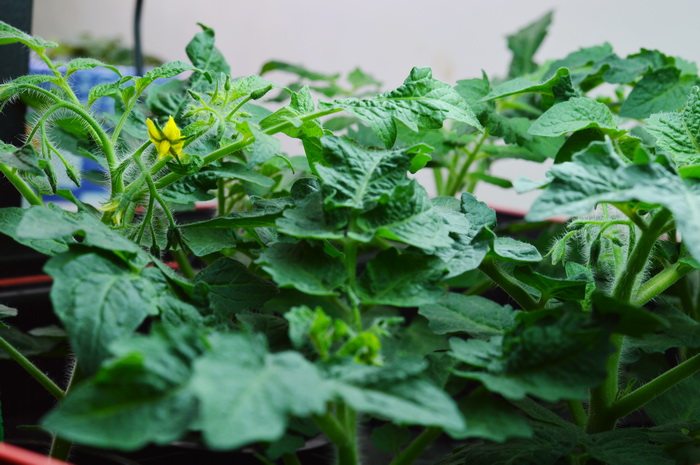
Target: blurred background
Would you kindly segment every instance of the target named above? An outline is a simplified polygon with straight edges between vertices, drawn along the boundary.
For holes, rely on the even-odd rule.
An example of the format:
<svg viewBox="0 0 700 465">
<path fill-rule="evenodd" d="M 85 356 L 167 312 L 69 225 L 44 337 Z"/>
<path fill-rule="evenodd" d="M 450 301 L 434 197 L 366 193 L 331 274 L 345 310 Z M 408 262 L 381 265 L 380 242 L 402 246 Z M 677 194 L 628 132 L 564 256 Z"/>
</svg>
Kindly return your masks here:
<svg viewBox="0 0 700 465">
<path fill-rule="evenodd" d="M 143 52 L 165 61 L 186 59 L 185 46 L 199 29 L 197 21 L 216 30 L 217 45 L 231 65 L 234 77 L 258 73 L 263 63 L 274 59 L 302 65 L 311 70 L 328 73 L 346 73 L 358 66 L 383 83 L 382 89 L 393 89 L 400 85 L 413 66 L 430 66 L 437 78 L 453 84 L 458 80 L 480 76 L 482 68 L 490 77 L 506 76 L 510 59 L 505 37 L 550 11 L 554 12 L 553 22 L 537 56 L 539 62 L 563 57 L 578 48 L 610 42 L 618 55 L 623 56 L 647 47 L 700 63 L 700 48 L 697 41 L 700 4 L 697 0 L 639 0 L 635 1 L 593 0 L 578 2 L 547 0 L 511 1 L 501 0 L 481 1 L 433 0 L 429 3 L 409 0 L 355 0 L 347 2 L 323 0 L 257 0 L 244 2 L 227 0 L 144 0 L 142 15 Z M 44 38 L 71 43 L 86 33 L 94 43 L 98 39 L 115 39 L 126 47 L 133 47 L 133 23 L 135 0 L 34 0 L 32 32 Z M 525 212 L 536 193 L 523 196 L 483 183 L 476 194 L 495 208 Z M 521 176 L 540 179 L 546 167 L 524 161 L 506 161 L 494 166 L 494 174 L 511 179 Z"/>
</svg>

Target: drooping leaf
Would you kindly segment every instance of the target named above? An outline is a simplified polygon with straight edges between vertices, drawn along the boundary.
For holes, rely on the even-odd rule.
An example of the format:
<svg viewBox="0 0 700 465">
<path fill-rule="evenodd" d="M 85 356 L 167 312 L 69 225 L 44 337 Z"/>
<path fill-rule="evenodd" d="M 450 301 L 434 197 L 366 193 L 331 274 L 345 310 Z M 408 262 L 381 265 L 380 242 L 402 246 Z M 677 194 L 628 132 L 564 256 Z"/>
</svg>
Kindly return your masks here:
<svg viewBox="0 0 700 465">
<path fill-rule="evenodd" d="M 393 147 L 397 134 L 396 120 L 413 130 L 442 128 L 445 119 L 450 119 L 468 124 L 480 130 L 481 125 L 465 100 L 449 85 L 433 78 L 431 68 L 414 68 L 402 86 L 371 99 L 340 99 L 320 104 L 320 108 L 340 108 L 356 116 L 371 128 L 388 148 Z"/>
<path fill-rule="evenodd" d="M 437 426 L 444 428 L 451 434 L 459 435 L 464 429 L 464 420 L 452 399 L 443 391 L 431 383 L 414 375 L 397 373 L 400 377 L 393 376 L 389 367 L 371 367 L 354 365 L 344 365 L 343 373 L 336 371 L 331 375 L 330 388 L 336 397 L 359 412 L 366 413 L 389 419 L 398 424 Z M 378 373 L 379 369 L 385 373 Z"/>
<path fill-rule="evenodd" d="M 142 252 L 138 245 L 127 239 L 118 232 L 111 229 L 88 211 L 69 212 L 58 208 L 48 208 L 37 206 L 32 206 L 24 212 L 21 220 L 17 226 L 16 235 L 23 240 L 50 240 L 68 243 L 76 243 L 72 236 L 76 235 L 82 237 L 82 244 L 96 247 L 106 250 L 116 250 L 134 254 Z"/>
<path fill-rule="evenodd" d="M 479 367 L 484 371 L 473 370 L 456 372 L 460 376 L 481 381 L 488 390 L 510 399 L 521 399 L 529 394 L 551 402 L 563 399 L 585 399 L 589 389 L 598 385 L 607 375 L 605 364 L 612 348 L 609 344 L 607 334 L 598 329 L 587 327 L 584 316 L 575 309 L 566 312 L 553 320 L 545 310 L 539 315 L 530 313 L 526 319 L 534 317 L 538 319 L 532 323 L 521 322 L 510 332 L 503 337 L 497 336 L 488 341 L 451 339 L 452 356 L 472 366 Z"/>
<path fill-rule="evenodd" d="M 529 134 L 550 137 L 555 137 L 589 128 L 598 128 L 613 135 L 624 132 L 618 129 L 611 112 L 607 105 L 585 97 L 575 97 L 566 101 L 555 104 L 538 118 L 529 129 Z"/>
<path fill-rule="evenodd" d="M 466 296 L 454 293 L 449 293 L 433 303 L 425 304 L 419 307 L 419 313 L 430 321 L 430 329 L 438 334 L 464 332 L 475 338 L 487 338 L 499 334 L 503 334 L 515 325 L 515 311 L 509 306 L 502 306 L 488 299 L 478 296 Z"/>
<path fill-rule="evenodd" d="M 609 324 L 614 325 L 614 329 L 615 333 L 636 337 L 654 333 L 659 329 L 671 326 L 666 320 L 658 315 L 646 309 L 623 302 L 606 295 L 601 292 L 593 292 L 592 299 L 593 311 L 597 314 L 605 318 L 609 318 Z"/>
<path fill-rule="evenodd" d="M 106 364 L 96 376 L 79 385 L 51 412 L 42 421 L 43 426 L 50 430 L 60 431 L 64 438 L 99 447 L 127 450 L 136 450 L 150 443 L 166 444 L 178 439 L 187 431 L 197 414 L 197 400 L 187 386 L 190 377 L 193 360 L 204 351 L 201 335 L 191 329 L 167 330 L 159 327 L 148 336 L 137 336 L 119 343 L 114 349 L 116 358 Z"/>
<path fill-rule="evenodd" d="M 552 12 L 548 12 L 543 16 L 507 38 L 508 42 L 508 47 L 513 53 L 513 57 L 510 65 L 508 74 L 511 78 L 532 72 L 538 67 L 533 60 L 535 54 L 546 36 L 549 26 L 552 20 Z"/>
<path fill-rule="evenodd" d="M 213 309 L 222 314 L 227 315 L 262 306 L 265 302 L 276 295 L 278 291 L 274 284 L 253 274 L 240 262 L 227 258 L 221 258 L 205 268 L 193 278 L 195 295 L 202 299 L 208 299 Z"/>
<path fill-rule="evenodd" d="M 683 106 L 692 87 L 700 82 L 696 76 L 682 76 L 679 69 L 673 67 L 660 69 L 648 74 L 638 82 L 620 108 L 620 115 L 631 118 L 646 118 L 654 113 L 674 111 L 678 110 Z"/>
<path fill-rule="evenodd" d="M 70 237 L 57 238 L 53 239 L 26 239 L 17 234 L 17 229 L 23 217 L 28 210 L 17 207 L 0 208 L 0 233 L 4 234 L 11 237 L 16 241 L 46 255 L 54 255 L 68 250 L 67 243 L 71 241 Z"/>
<path fill-rule="evenodd" d="M 43 52 L 45 48 L 51 48 L 59 46 L 56 43 L 44 40 L 38 37 L 32 36 L 18 29 L 13 27 L 6 23 L 0 21 L 0 45 L 15 43 L 21 43 L 38 53 Z"/>
<path fill-rule="evenodd" d="M 41 175 L 43 170 L 39 167 L 38 154 L 32 145 L 27 144 L 19 148 L 13 145 L 0 142 L 0 163 L 26 173 Z"/>
<path fill-rule="evenodd" d="M 249 443 L 263 441 L 270 442 L 281 438 L 287 428 L 289 416 L 305 417 L 323 413 L 331 392 L 315 367 L 298 353 L 292 352 L 269 353 L 259 339 L 236 334 L 226 334 L 211 338 L 212 350 L 196 361 L 191 386 L 200 401 L 199 426 L 203 433 L 205 442 L 213 449 L 233 449 Z"/>
<path fill-rule="evenodd" d="M 346 278 L 345 267 L 341 261 L 326 254 L 322 248 L 303 241 L 294 244 L 279 242 L 266 249 L 258 261 L 280 287 L 293 287 L 305 293 L 315 295 L 337 295 L 336 289 L 343 284 Z"/>
<path fill-rule="evenodd" d="M 588 436 L 584 442 L 586 451 L 594 458 L 610 465 L 672 465 L 676 463 L 662 448 L 655 444 L 651 443 L 644 432 L 637 429 L 625 428 Z"/>
<path fill-rule="evenodd" d="M 578 96 L 578 92 L 573 88 L 570 77 L 570 71 L 566 68 L 560 68 L 554 75 L 547 80 L 540 83 L 535 83 L 523 78 L 516 78 L 505 82 L 499 85 L 489 92 L 483 99 L 489 100 L 527 93 L 539 93 L 550 98 L 554 99 L 555 102 L 568 100 L 570 98 Z"/>
<path fill-rule="evenodd" d="M 460 408 L 465 415 L 466 427 L 463 434 L 458 439 L 469 438 L 482 438 L 493 441 L 502 442 L 510 438 L 529 438 L 533 437 L 533 432 L 525 418 L 517 413 L 512 405 L 500 397 L 491 393 L 484 389 L 477 389 L 468 395 L 460 404 Z"/>
<path fill-rule="evenodd" d="M 76 58 L 68 62 L 66 68 L 66 76 L 69 76 L 73 73 L 80 70 L 88 70 L 93 69 L 97 67 L 102 67 L 111 70 L 120 77 L 121 79 L 122 75 L 119 69 L 115 66 L 110 65 L 99 60 L 93 58 L 83 57 L 79 57 L 81 58 Z"/>
<path fill-rule="evenodd" d="M 631 350 L 640 350 L 647 353 L 662 353 L 673 347 L 682 347 L 695 348 L 700 347 L 700 324 L 673 306 L 666 304 L 658 307 L 655 311 L 655 315 L 668 323 L 668 327 L 663 327 L 655 333 L 645 335 L 638 337 L 631 337 L 627 338 L 628 345 Z"/>
<path fill-rule="evenodd" d="M 695 182 L 688 183 L 659 164 L 654 163 L 642 164 L 625 164 L 615 152 L 610 143 L 592 143 L 586 150 L 575 155 L 572 162 L 554 165 L 549 172 L 552 179 L 544 193 L 536 200 L 526 218 L 532 221 L 542 220 L 558 215 L 579 215 L 592 211 L 599 202 L 621 202 L 638 201 L 653 205 L 662 205 L 672 212 L 677 225 L 691 254 L 695 257 L 700 257 L 700 242 L 693 239 L 700 230 L 700 185 Z"/>
<path fill-rule="evenodd" d="M 87 373 L 95 373 L 108 354 L 108 348 L 111 343 L 132 334 L 149 315 L 156 315 L 158 311 L 157 302 L 159 295 L 167 290 L 165 279 L 156 268 L 146 268 L 136 271 L 106 253 L 89 252 L 85 253 L 67 252 L 54 257 L 45 265 L 45 270 L 54 280 L 51 292 L 51 299 L 56 313 L 66 329 L 72 348 L 81 361 L 81 367 Z"/>
</svg>

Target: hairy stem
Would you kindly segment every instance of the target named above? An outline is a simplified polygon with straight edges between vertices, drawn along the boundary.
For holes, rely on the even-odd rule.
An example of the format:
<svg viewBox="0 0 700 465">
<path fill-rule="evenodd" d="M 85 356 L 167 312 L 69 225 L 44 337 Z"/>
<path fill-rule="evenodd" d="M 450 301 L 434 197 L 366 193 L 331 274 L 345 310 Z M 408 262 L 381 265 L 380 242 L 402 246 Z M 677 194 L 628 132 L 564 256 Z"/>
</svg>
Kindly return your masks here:
<svg viewBox="0 0 700 465">
<path fill-rule="evenodd" d="M 644 385 L 619 399 L 610 406 L 610 415 L 616 418 L 620 418 L 642 407 L 652 400 L 665 392 L 687 378 L 700 371 L 700 353 L 696 355 L 666 372 Z"/>
<path fill-rule="evenodd" d="M 641 306 L 645 304 L 656 297 L 690 272 L 692 268 L 682 263 L 678 262 L 663 270 L 656 275 L 645 282 L 639 289 L 634 299 L 634 304 Z"/>
<path fill-rule="evenodd" d="M 33 190 L 17 173 L 15 169 L 2 164 L 0 164 L 0 170 L 25 199 L 32 205 L 38 205 L 42 206 L 44 205 L 42 200 Z"/>
<path fill-rule="evenodd" d="M 589 417 L 587 431 L 593 433 L 613 429 L 619 417 L 610 408 L 617 396 L 619 385 L 619 363 L 624 336 L 617 334 L 613 334 L 610 339 L 615 348 L 606 365 L 608 376 L 600 386 L 590 391 Z M 622 301 L 633 301 L 632 296 L 637 278 L 643 271 L 656 241 L 671 218 L 671 212 L 663 208 L 654 217 L 648 226 L 643 231 L 628 258 L 625 269 L 621 271 L 613 287 L 612 296 Z"/>
<path fill-rule="evenodd" d="M 4 338 L 0 337 L 0 349 L 3 350 L 31 376 L 55 398 L 59 400 L 65 396 L 65 392 L 61 389 L 45 374 L 35 365 L 8 342 Z"/>
<path fill-rule="evenodd" d="M 347 433 L 342 424 L 333 416 L 329 412 L 322 416 L 317 415 L 313 417 L 314 421 L 321 431 L 336 445 L 338 452 L 338 465 L 358 465 L 357 446 L 351 435 Z"/>
<path fill-rule="evenodd" d="M 479 268 L 482 271 L 492 280 L 507 293 L 526 311 L 533 310 L 539 308 L 539 304 L 535 301 L 533 297 L 512 278 L 503 271 L 496 261 L 489 259 L 485 259 L 482 263 Z"/>
<path fill-rule="evenodd" d="M 398 454 L 390 464 L 391 465 L 407 465 L 411 464 L 424 453 L 427 448 L 435 442 L 443 433 L 442 429 L 437 427 L 428 427 L 419 435 L 402 451 Z"/>
</svg>

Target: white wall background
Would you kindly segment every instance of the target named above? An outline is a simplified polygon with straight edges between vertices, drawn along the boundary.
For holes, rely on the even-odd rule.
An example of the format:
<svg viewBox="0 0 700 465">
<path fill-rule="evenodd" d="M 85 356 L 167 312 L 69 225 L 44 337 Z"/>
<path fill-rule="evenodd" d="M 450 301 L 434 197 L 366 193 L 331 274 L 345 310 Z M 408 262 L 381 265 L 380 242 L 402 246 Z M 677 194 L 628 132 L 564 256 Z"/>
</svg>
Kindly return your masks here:
<svg viewBox="0 0 700 465">
<path fill-rule="evenodd" d="M 699 35 L 700 0 L 589 0 L 585 2 L 545 0 L 432 0 L 426 1 L 404 0 L 286 0 L 145 0 L 142 21 L 144 51 L 166 60 L 187 59 L 183 48 L 199 29 L 196 23 L 200 22 L 216 30 L 218 46 L 232 66 L 232 75 L 239 76 L 257 73 L 264 62 L 273 59 L 302 64 L 311 69 L 330 73 L 351 71 L 356 65 L 377 77 L 389 89 L 399 86 L 413 66 L 431 66 L 437 78 L 453 83 L 459 79 L 479 77 L 482 69 L 492 76 L 505 75 L 510 58 L 504 37 L 553 9 L 554 21 L 537 57 L 540 61 L 559 58 L 580 47 L 595 45 L 608 41 L 621 56 L 646 48 L 653 48 L 700 63 Z M 128 47 L 132 44 L 132 24 L 134 0 L 34 0 L 34 33 L 47 39 L 70 39 L 85 31 L 100 37 L 120 37 Z M 486 186 L 476 193 L 493 205 L 525 210 L 532 199 Z M 508 162 L 495 167 L 499 175 L 512 178 L 523 175 L 541 178 L 541 167 L 522 162 Z"/>
</svg>

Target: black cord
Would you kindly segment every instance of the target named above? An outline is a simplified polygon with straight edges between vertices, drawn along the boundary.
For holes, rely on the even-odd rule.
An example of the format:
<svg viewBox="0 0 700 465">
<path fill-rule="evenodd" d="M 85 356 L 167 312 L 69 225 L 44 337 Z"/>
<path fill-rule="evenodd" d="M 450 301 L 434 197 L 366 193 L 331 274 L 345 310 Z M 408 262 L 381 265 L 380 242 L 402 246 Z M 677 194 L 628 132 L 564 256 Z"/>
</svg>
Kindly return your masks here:
<svg viewBox="0 0 700 465">
<path fill-rule="evenodd" d="M 136 71 L 136 75 L 143 76 L 144 72 L 144 68 L 141 39 L 141 16 L 143 4 L 143 0 L 136 0 L 134 19 L 134 59 Z"/>
</svg>

